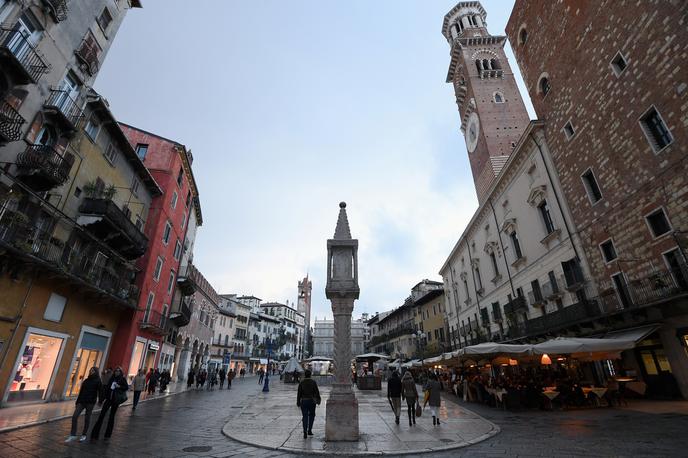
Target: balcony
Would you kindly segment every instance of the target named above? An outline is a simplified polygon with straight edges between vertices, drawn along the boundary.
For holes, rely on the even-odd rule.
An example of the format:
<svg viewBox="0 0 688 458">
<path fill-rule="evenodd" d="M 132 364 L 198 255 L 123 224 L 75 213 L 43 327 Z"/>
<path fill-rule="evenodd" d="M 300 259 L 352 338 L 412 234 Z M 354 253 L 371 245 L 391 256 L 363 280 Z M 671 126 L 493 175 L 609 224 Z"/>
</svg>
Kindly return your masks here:
<svg viewBox="0 0 688 458">
<path fill-rule="evenodd" d="M 144 330 L 148 330 L 148 331 L 158 335 L 166 335 L 167 333 L 166 329 L 167 319 L 164 315 L 157 311 L 153 310 L 147 310 L 144 314 L 143 319 L 139 323 L 139 327 Z"/>
<path fill-rule="evenodd" d="M 43 3 L 55 21 L 58 23 L 67 19 L 68 13 L 67 0 L 43 0 Z"/>
<path fill-rule="evenodd" d="M 542 294 L 545 299 L 552 300 L 562 297 L 562 292 L 559 285 L 565 284 L 562 276 L 554 282 L 549 282 L 551 281 L 545 282 L 542 286 Z"/>
<path fill-rule="evenodd" d="M 49 278 L 59 278 L 61 282 L 84 295 L 94 305 L 101 303 L 109 305 L 116 304 L 128 308 L 134 308 L 138 300 L 138 290 L 133 283 L 133 268 L 104 253 L 109 253 L 108 249 L 94 241 L 89 241 L 88 237 L 81 237 L 81 231 L 65 218 L 56 218 L 52 220 L 41 219 L 40 223 L 31 221 L 27 215 L 21 212 L 6 210 L 0 218 L 0 265 L 4 264 L 14 269 L 25 268 L 37 272 L 38 277 Z M 53 234 L 73 232 L 68 244 Z"/>
<path fill-rule="evenodd" d="M 53 89 L 50 96 L 44 104 L 44 108 L 47 115 L 51 116 L 55 122 L 63 131 L 72 133 L 76 131 L 83 116 L 83 112 L 79 107 L 76 101 L 73 99 L 68 91 L 57 89 Z"/>
<path fill-rule="evenodd" d="M 0 28 L 0 67 L 7 70 L 14 76 L 16 83 L 20 85 L 33 83 L 37 83 L 42 75 L 49 70 L 49 66 L 38 53 L 28 37 L 25 37 L 20 31 L 4 26 Z"/>
<path fill-rule="evenodd" d="M 85 198 L 79 208 L 80 215 L 77 222 L 88 230 L 128 260 L 133 260 L 143 255 L 146 251 L 148 240 L 144 234 L 132 223 L 127 215 L 110 199 L 98 198 Z"/>
<path fill-rule="evenodd" d="M 501 311 L 497 308 L 492 310 L 492 316 L 493 320 L 495 323 L 499 323 L 503 322 L 503 319 Z"/>
<path fill-rule="evenodd" d="M 678 297 L 688 295 L 688 267 L 683 267 L 678 269 L 657 271 L 643 277 L 631 279 L 625 286 L 625 291 L 623 295 L 619 294 L 616 289 L 610 288 L 602 291 L 597 299 L 601 312 L 605 314 L 613 314 L 628 309 L 635 309 L 666 302 Z"/>
<path fill-rule="evenodd" d="M 189 324 L 191 319 L 192 313 L 190 306 L 186 304 L 186 301 L 182 300 L 180 305 L 180 309 L 178 312 L 174 312 L 170 314 L 170 320 L 178 327 L 183 327 Z"/>
<path fill-rule="evenodd" d="M 524 297 L 519 297 L 515 298 L 504 306 L 504 313 L 507 315 L 515 314 L 519 312 L 527 312 L 527 305 Z"/>
<path fill-rule="evenodd" d="M 90 76 L 94 76 L 99 71 L 99 61 L 100 49 L 93 36 L 90 33 L 75 52 L 76 56 L 81 63 L 83 68 Z"/>
<path fill-rule="evenodd" d="M 198 282 L 198 272 L 192 264 L 188 264 L 184 269 L 181 269 L 177 276 L 177 285 L 182 295 L 187 296 L 193 295 L 196 290 Z"/>
<path fill-rule="evenodd" d="M 21 126 L 26 122 L 22 116 L 6 101 L 2 101 L 0 104 L 0 143 L 20 140 L 21 136 Z"/>
<path fill-rule="evenodd" d="M 529 291 L 528 294 L 528 300 L 529 304 L 533 307 L 539 308 L 544 306 L 546 302 L 542 295 L 543 294 L 539 291 Z"/>
<path fill-rule="evenodd" d="M 21 181 L 25 183 L 36 192 L 44 192 L 64 184 L 68 180 L 73 161 L 70 155 L 68 160 L 50 146 L 42 145 L 29 145 L 26 150 L 18 155 L 16 163 L 18 170 L 17 174 Z"/>
</svg>

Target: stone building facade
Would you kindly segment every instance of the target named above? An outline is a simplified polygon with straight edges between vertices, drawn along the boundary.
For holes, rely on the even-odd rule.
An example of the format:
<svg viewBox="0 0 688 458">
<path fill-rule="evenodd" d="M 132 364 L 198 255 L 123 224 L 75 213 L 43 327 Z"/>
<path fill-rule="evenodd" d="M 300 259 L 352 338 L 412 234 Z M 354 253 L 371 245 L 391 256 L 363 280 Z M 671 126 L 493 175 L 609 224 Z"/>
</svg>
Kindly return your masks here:
<svg viewBox="0 0 688 458">
<path fill-rule="evenodd" d="M 75 396 L 89 366 L 105 367 L 118 321 L 134 311 L 139 295 L 135 283 L 135 260 L 145 252 L 147 241 L 136 221 L 146 221 L 152 198 L 161 191 L 129 146 L 102 96 L 89 89 L 129 8 L 140 3 L 103 1 L 81 2 L 0 1 L 0 207 L 0 369 L 1 403 L 52 400 Z M 108 124 L 102 128 L 86 123 L 86 116 L 101 116 Z M 135 183 L 139 183 L 138 196 L 130 196 Z"/>
<path fill-rule="evenodd" d="M 334 320 L 322 319 L 314 321 L 313 335 L 314 347 L 314 356 L 334 358 Z M 365 313 L 361 318 L 351 321 L 351 346 L 350 350 L 352 356 L 363 354 L 366 348 L 367 339 L 369 335 L 368 323 L 368 317 Z"/>
<path fill-rule="evenodd" d="M 604 1 L 579 3 L 517 0 L 506 29 L 538 117 L 545 122 L 545 136 L 567 201 L 595 282 L 599 285 L 601 313 L 615 317 L 607 323 L 610 329 L 625 329 L 643 324 L 656 324 L 659 329 L 637 345 L 638 372 L 648 383 L 650 393 L 675 395 L 674 378 L 684 397 L 688 397 L 688 359 L 685 349 L 688 344 L 688 273 L 686 258 L 688 215 L 688 82 L 685 56 L 688 50 L 688 3 L 679 1 Z"/>
</svg>

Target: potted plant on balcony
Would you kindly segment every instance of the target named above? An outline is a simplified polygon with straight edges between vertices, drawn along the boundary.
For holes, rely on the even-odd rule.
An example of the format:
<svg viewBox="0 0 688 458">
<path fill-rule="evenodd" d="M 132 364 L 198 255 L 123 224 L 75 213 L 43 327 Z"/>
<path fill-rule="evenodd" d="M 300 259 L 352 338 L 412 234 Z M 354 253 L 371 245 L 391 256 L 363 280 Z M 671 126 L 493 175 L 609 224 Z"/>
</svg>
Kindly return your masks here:
<svg viewBox="0 0 688 458">
<path fill-rule="evenodd" d="M 107 200 L 112 200 L 112 198 L 116 195 L 117 191 L 116 187 L 112 184 L 110 184 L 103 192 L 101 197 Z"/>
<path fill-rule="evenodd" d="M 84 185 L 83 190 L 84 194 L 89 198 L 99 198 L 101 193 L 101 192 L 95 181 L 89 181 Z"/>
</svg>

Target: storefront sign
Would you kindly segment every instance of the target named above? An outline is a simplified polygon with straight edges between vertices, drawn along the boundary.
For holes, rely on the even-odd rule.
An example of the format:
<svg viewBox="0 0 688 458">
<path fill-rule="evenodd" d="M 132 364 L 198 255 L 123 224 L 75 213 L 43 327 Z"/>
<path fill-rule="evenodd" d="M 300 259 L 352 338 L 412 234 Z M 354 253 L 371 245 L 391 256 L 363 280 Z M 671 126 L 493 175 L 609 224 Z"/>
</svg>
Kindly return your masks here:
<svg viewBox="0 0 688 458">
<path fill-rule="evenodd" d="M 157 342 L 149 342 L 149 349 L 156 351 L 159 349 L 159 343 Z"/>
</svg>

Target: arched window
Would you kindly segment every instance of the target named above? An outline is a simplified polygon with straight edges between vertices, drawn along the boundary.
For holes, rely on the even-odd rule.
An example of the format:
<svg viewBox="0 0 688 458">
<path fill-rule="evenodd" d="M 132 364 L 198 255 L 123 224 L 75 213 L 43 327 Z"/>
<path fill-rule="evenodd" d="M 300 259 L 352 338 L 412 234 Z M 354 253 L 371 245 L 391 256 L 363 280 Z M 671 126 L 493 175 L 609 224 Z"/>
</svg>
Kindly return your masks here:
<svg viewBox="0 0 688 458">
<path fill-rule="evenodd" d="M 494 95 L 494 102 L 497 103 L 504 103 L 504 97 L 501 92 L 496 92 Z"/>
<path fill-rule="evenodd" d="M 528 34 L 527 29 L 526 31 L 525 27 L 522 27 L 519 33 L 519 38 L 518 36 L 519 42 L 519 44 L 522 45 L 526 43 L 527 42 Z"/>
<path fill-rule="evenodd" d="M 482 63 L 480 59 L 477 59 L 476 62 L 476 66 L 479 74 L 483 70 Z"/>
<path fill-rule="evenodd" d="M 540 93 L 544 96 L 546 96 L 549 92 L 551 88 L 549 80 L 547 76 L 542 76 L 539 82 L 538 88 Z"/>
<path fill-rule="evenodd" d="M 490 62 L 491 66 L 491 69 L 496 70 L 502 69 L 501 68 L 501 66 L 498 60 L 493 58 Z"/>
<path fill-rule="evenodd" d="M 473 21 L 475 26 L 479 26 L 480 22 L 479 20 L 479 16 L 475 15 L 477 16 L 473 16 Z"/>
<path fill-rule="evenodd" d="M 487 70 L 491 69 L 490 64 L 488 60 L 489 59 L 483 59 L 482 64 L 484 69 Z"/>
</svg>

